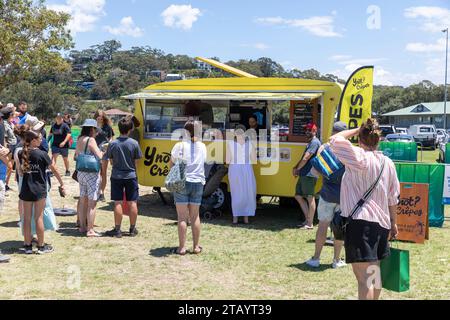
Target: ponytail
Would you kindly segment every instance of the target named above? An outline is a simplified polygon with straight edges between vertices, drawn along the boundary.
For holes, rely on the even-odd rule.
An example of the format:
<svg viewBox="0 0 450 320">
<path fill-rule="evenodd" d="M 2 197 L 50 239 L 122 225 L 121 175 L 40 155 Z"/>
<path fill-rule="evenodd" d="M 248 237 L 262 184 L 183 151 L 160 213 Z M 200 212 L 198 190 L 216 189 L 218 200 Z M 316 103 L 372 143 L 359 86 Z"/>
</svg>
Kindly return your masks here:
<svg viewBox="0 0 450 320">
<path fill-rule="evenodd" d="M 24 141 L 22 153 L 22 159 L 23 161 L 22 166 L 22 170 L 25 174 L 30 172 L 30 162 L 29 164 L 30 148 L 31 143 L 35 138 L 36 140 L 39 136 L 38 134 L 30 130 L 24 132 L 23 137 L 24 135 Z"/>
</svg>

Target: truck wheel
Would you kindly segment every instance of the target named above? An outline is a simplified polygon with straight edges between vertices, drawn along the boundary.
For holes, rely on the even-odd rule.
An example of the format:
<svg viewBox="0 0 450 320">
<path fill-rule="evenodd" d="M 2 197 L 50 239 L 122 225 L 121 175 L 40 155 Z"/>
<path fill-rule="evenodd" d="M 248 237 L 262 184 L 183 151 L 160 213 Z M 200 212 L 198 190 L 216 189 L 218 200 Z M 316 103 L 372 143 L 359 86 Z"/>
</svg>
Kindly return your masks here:
<svg viewBox="0 0 450 320">
<path fill-rule="evenodd" d="M 228 191 L 227 188 L 227 184 L 223 183 L 222 182 L 220 186 L 214 193 L 214 195 L 216 195 L 218 199 L 218 203 L 214 207 L 214 208 L 223 212 L 231 211 L 231 195 Z"/>
</svg>

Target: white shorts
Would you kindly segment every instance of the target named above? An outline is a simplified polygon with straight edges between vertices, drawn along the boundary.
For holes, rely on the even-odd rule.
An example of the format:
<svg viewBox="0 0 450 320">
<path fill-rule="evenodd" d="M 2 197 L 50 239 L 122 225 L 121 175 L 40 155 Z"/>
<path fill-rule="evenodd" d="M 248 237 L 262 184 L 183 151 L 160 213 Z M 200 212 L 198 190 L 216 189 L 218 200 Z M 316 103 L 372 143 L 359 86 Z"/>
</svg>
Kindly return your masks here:
<svg viewBox="0 0 450 320">
<path fill-rule="evenodd" d="M 340 208 L 339 204 L 325 201 L 321 196 L 320 198 L 317 210 L 318 210 L 318 217 L 319 221 L 324 222 L 331 222 L 333 219 L 334 213 L 340 209 Z"/>
<path fill-rule="evenodd" d="M 80 190 L 80 197 L 86 196 L 90 200 L 97 201 L 99 196 L 100 191 L 101 177 L 99 173 L 78 172 L 78 170 L 77 174 Z"/>
</svg>

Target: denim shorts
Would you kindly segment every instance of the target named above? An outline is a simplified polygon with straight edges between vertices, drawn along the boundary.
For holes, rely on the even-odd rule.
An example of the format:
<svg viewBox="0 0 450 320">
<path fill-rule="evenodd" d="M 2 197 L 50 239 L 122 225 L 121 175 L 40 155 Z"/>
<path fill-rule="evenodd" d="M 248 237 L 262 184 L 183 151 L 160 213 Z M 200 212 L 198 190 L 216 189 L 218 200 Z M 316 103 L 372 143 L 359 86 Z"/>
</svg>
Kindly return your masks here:
<svg viewBox="0 0 450 320">
<path fill-rule="evenodd" d="M 51 146 L 52 154 L 59 154 L 63 156 L 61 157 L 67 158 L 69 154 L 69 148 L 60 148 L 56 146 Z"/>
<path fill-rule="evenodd" d="M 194 183 L 186 181 L 185 187 L 184 191 L 180 193 L 176 192 L 174 192 L 174 196 L 175 204 L 178 205 L 189 205 L 187 204 L 196 205 L 201 205 L 203 193 L 203 189 L 204 187 L 202 183 Z"/>
</svg>

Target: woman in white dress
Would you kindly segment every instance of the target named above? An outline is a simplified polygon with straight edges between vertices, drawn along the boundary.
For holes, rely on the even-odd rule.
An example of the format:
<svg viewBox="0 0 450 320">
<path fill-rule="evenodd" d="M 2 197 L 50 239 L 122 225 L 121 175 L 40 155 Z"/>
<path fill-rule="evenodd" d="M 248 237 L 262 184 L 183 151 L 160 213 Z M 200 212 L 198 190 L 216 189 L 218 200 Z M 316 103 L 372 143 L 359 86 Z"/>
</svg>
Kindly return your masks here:
<svg viewBox="0 0 450 320">
<path fill-rule="evenodd" d="M 238 217 L 244 217 L 244 223 L 249 224 L 249 217 L 255 216 L 256 208 L 256 181 L 252 164 L 256 163 L 256 145 L 247 139 L 244 132 L 245 127 L 238 127 L 235 132 L 236 138 L 232 141 L 228 141 L 227 144 L 226 161 L 229 166 L 228 176 L 230 185 L 233 219 L 233 224 L 238 224 Z"/>
</svg>

